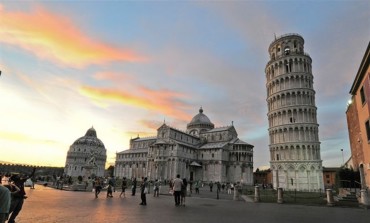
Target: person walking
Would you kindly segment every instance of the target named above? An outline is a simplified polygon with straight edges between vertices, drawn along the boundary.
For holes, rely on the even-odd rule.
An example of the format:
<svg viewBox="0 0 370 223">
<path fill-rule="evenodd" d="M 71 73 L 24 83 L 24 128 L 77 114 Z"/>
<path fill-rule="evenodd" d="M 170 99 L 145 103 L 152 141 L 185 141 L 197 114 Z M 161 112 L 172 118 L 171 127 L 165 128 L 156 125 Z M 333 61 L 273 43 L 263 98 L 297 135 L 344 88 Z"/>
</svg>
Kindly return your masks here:
<svg viewBox="0 0 370 223">
<path fill-rule="evenodd" d="M 100 179 L 97 177 L 96 177 L 94 182 L 95 194 L 95 198 L 98 198 L 99 193 L 100 193 L 102 188 Z"/>
<path fill-rule="evenodd" d="M 10 208 L 11 202 L 11 195 L 9 190 L 1 184 L 0 185 L 0 223 L 5 223 L 6 219 L 7 220 Z"/>
<path fill-rule="evenodd" d="M 132 196 L 135 196 L 137 184 L 137 181 L 135 177 L 132 182 Z"/>
<path fill-rule="evenodd" d="M 122 190 L 120 196 L 121 198 L 122 194 L 125 199 L 125 190 L 127 187 L 127 182 L 126 177 L 123 177 L 122 184 Z"/>
<path fill-rule="evenodd" d="M 153 192 L 154 196 L 153 194 L 154 197 L 159 197 L 159 190 L 160 184 L 157 178 L 154 183 L 154 194 Z"/>
<path fill-rule="evenodd" d="M 145 177 L 142 182 L 140 186 L 141 196 L 141 201 L 143 201 L 139 204 L 142 205 L 147 205 L 146 199 L 146 195 L 148 191 L 147 191 L 148 189 L 147 178 Z"/>
<path fill-rule="evenodd" d="M 115 185 L 115 181 L 113 177 L 112 177 L 108 179 L 107 195 L 107 199 L 108 197 L 112 198 L 113 197 L 113 193 Z"/>
<path fill-rule="evenodd" d="M 180 175 L 178 173 L 176 177 L 173 181 L 173 187 L 175 203 L 175 206 L 179 206 L 180 204 L 181 189 L 183 184 L 183 181 L 184 180 L 180 179 Z"/>
<path fill-rule="evenodd" d="M 185 198 L 187 194 L 187 183 L 188 185 L 186 178 L 183 178 L 183 183 L 181 189 L 181 205 L 184 206 L 185 206 Z"/>
</svg>

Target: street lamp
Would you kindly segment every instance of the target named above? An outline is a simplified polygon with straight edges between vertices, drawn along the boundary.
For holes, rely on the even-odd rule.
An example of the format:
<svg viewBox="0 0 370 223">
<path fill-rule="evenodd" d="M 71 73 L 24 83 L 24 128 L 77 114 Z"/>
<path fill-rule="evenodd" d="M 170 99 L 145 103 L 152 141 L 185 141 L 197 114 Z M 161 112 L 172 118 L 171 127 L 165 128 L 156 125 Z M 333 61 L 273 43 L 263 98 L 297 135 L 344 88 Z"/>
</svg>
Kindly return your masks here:
<svg viewBox="0 0 370 223">
<path fill-rule="evenodd" d="M 342 166 L 344 166 L 344 162 L 343 149 L 341 149 L 342 155 Z"/>
</svg>

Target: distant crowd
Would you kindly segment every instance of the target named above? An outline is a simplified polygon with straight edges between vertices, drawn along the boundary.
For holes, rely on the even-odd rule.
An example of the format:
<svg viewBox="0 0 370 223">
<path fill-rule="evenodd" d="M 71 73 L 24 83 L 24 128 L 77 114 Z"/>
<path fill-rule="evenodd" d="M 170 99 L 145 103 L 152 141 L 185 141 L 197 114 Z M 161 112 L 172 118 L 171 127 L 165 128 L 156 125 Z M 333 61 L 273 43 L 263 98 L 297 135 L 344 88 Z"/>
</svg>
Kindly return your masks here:
<svg viewBox="0 0 370 223">
<path fill-rule="evenodd" d="M 147 177 L 142 177 L 140 181 L 135 178 L 128 179 L 124 177 L 120 179 L 112 177 L 107 178 L 99 177 L 84 179 L 78 176 L 77 180 L 79 184 L 84 186 L 84 190 L 94 191 L 95 198 L 98 198 L 100 194 L 103 190 L 106 190 L 106 198 L 112 198 L 114 193 L 120 186 L 121 192 L 119 195 L 120 198 L 125 198 L 128 191 L 134 197 L 138 188 L 139 190 L 141 201 L 140 205 L 147 205 L 147 201 L 146 196 L 149 192 L 151 186 L 154 197 L 158 197 L 161 193 L 162 183 L 165 185 L 169 185 L 169 189 L 168 193 L 173 195 L 175 206 L 185 206 L 186 197 L 188 192 L 192 195 L 194 188 L 196 194 L 201 193 L 199 189 L 208 186 L 211 193 L 215 187 L 217 193 L 222 192 L 229 194 L 233 193 L 236 183 L 231 183 L 227 182 L 223 183 L 210 181 L 206 183 L 199 180 L 197 181 L 189 181 L 185 178 L 181 179 L 179 173 L 175 179 L 161 181 L 157 179 L 153 181 L 148 181 Z M 4 174 L 0 173 L 0 223 L 14 223 L 16 218 L 22 209 L 24 200 L 28 198 L 24 189 L 25 185 L 30 186 L 31 189 L 34 189 L 34 183 L 37 179 L 34 177 L 35 171 L 35 167 L 30 174 L 6 173 Z M 53 176 L 42 179 L 38 179 L 46 186 L 52 186 L 58 189 L 63 189 L 74 184 L 72 177 L 68 176 Z"/>
</svg>

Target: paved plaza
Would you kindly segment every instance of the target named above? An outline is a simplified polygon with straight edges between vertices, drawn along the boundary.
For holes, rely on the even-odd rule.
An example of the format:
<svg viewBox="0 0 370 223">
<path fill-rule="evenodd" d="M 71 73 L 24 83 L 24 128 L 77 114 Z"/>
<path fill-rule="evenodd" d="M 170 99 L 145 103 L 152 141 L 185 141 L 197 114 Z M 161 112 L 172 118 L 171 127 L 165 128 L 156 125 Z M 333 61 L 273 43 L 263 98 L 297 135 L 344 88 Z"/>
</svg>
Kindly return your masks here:
<svg viewBox="0 0 370 223">
<path fill-rule="evenodd" d="M 206 223 L 210 222 L 215 223 L 221 222 L 226 223 L 250 222 L 254 223 L 259 222 L 267 223 L 271 222 L 284 223 L 296 222 L 303 223 L 316 223 L 323 222 L 328 223 L 332 222 L 338 223 L 345 222 L 368 223 L 370 220 L 370 210 L 356 208 L 324 207 L 267 203 L 257 203 L 241 201 L 233 201 L 231 195 L 222 194 L 219 200 L 216 199 L 216 192 L 210 193 L 205 187 L 201 191 L 202 197 L 189 197 L 187 198 L 185 207 L 175 207 L 173 196 L 167 195 L 161 195 L 155 198 L 151 194 L 147 195 L 147 206 L 140 206 L 140 194 L 133 196 L 128 192 L 126 198 L 119 198 L 119 192 L 115 192 L 113 198 L 106 198 L 106 193 L 104 190 L 96 200 L 93 192 L 83 192 L 63 191 L 37 185 L 36 189 L 32 190 L 26 187 L 28 197 L 25 201 L 23 209 L 17 219 L 17 223 L 96 223 L 114 223 L 118 222 L 137 223 L 143 222 L 164 223 L 192 223 L 197 222 L 202 223 Z"/>
</svg>

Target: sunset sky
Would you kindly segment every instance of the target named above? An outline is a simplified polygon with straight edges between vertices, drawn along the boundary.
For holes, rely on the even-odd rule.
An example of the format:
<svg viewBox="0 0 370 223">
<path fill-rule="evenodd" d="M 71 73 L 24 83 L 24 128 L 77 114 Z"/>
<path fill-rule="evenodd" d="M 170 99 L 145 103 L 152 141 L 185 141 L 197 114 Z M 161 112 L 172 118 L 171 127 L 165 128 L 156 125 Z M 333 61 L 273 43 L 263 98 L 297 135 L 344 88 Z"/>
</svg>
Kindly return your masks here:
<svg viewBox="0 0 370 223">
<path fill-rule="evenodd" d="M 75 140 L 82 136 L 93 126 L 107 149 L 107 165 L 115 162 L 115 153 L 128 149 L 130 137 L 153 136 L 164 121 L 170 126 L 186 131 L 186 125 L 202 106 L 206 115 L 218 127 L 234 124 L 240 139 L 254 145 L 254 168 L 269 165 L 267 105 L 264 69 L 269 57 L 267 50 L 274 37 L 289 33 L 299 33 L 305 40 L 305 51 L 311 55 L 318 111 L 319 135 L 321 143 L 321 156 L 325 167 L 342 165 L 342 148 L 345 162 L 350 156 L 349 140 L 345 113 L 351 85 L 370 39 L 370 1 L 183 1 L 12 1 L 2 0 L 0 4 L 0 83 L 1 106 L 0 113 L 0 161 L 35 165 L 64 166 L 67 152 Z"/>
</svg>

